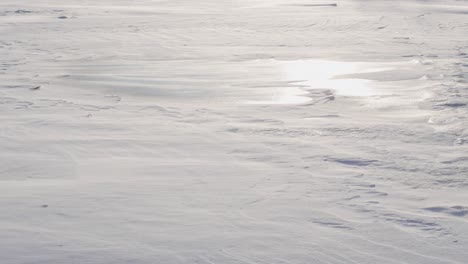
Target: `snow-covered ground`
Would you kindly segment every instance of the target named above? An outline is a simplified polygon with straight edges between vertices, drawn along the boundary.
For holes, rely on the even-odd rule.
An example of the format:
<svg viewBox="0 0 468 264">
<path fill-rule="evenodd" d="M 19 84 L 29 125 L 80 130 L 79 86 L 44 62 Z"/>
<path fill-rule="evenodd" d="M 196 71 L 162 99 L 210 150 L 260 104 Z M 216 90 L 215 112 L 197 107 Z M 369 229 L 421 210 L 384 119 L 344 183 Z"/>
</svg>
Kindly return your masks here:
<svg viewBox="0 0 468 264">
<path fill-rule="evenodd" d="M 468 263 L 468 0 L 372 0 L 198 0 L 4 0 L 0 1 L 0 231 L 0 264 L 55 264 L 188 263 L 229 264 Z"/>
</svg>

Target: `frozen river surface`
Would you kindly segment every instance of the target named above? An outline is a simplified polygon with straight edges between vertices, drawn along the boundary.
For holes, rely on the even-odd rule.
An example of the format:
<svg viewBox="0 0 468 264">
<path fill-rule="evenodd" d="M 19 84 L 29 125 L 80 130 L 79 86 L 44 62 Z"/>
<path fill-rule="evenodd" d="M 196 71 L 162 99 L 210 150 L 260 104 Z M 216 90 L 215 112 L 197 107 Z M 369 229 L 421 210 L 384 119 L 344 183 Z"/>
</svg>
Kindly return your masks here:
<svg viewBox="0 0 468 264">
<path fill-rule="evenodd" d="M 2 0 L 0 4 L 0 263 L 5 264 L 156 264 L 343 264 L 408 263 L 413 264 L 468 263 L 468 1 L 272 0 L 112 0 L 93 1 L 81 0 Z"/>
</svg>

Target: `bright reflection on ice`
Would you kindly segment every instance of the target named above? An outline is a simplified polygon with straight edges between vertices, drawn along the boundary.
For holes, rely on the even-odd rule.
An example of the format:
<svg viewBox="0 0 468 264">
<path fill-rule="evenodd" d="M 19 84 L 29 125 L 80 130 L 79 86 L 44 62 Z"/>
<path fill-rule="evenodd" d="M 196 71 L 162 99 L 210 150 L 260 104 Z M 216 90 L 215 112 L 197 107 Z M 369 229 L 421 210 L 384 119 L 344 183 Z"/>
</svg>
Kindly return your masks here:
<svg viewBox="0 0 468 264">
<path fill-rule="evenodd" d="M 297 104 L 306 103 L 312 100 L 309 94 L 314 89 L 319 89 L 330 90 L 334 95 L 351 96 L 371 96 L 377 94 L 371 84 L 375 81 L 344 76 L 350 74 L 375 72 L 388 70 L 392 68 L 378 68 L 377 64 L 371 63 L 341 62 L 336 61 L 314 60 L 299 60 L 297 61 L 292 61 L 276 62 L 284 80 L 291 82 L 291 85 L 277 89 L 271 100 L 249 102 L 255 104 Z"/>
<path fill-rule="evenodd" d="M 369 84 L 373 81 L 361 79 L 357 79 L 335 78 L 341 75 L 384 70 L 388 69 L 369 69 L 369 65 L 364 66 L 364 63 L 346 62 L 324 61 L 301 60 L 301 61 L 284 62 L 283 68 L 287 79 L 296 80 L 303 80 L 303 83 L 313 89 L 315 88 L 326 89 L 334 89 L 336 94 L 348 96 L 368 96 L 374 93 Z"/>
</svg>

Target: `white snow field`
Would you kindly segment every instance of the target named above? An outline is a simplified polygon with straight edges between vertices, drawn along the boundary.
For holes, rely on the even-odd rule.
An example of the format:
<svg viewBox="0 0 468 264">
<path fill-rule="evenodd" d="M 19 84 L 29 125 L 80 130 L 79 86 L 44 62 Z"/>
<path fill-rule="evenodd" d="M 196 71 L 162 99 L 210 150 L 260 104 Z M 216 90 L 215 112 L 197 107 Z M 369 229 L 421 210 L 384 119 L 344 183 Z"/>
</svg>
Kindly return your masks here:
<svg viewBox="0 0 468 264">
<path fill-rule="evenodd" d="M 460 0 L 118 0 L 0 0 L 0 264 L 305 264 L 468 263 L 468 1 Z"/>
</svg>

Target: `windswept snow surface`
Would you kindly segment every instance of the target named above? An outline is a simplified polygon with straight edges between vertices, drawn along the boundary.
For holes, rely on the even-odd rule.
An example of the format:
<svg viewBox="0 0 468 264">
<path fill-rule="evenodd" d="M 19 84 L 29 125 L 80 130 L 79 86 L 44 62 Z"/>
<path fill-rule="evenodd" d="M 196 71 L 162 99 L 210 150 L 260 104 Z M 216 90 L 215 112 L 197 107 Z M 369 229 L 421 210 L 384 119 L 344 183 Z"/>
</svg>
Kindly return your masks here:
<svg viewBox="0 0 468 264">
<path fill-rule="evenodd" d="M 120 264 L 181 263 L 231 264 L 468 263 L 468 2 L 464 0 L 425 1 L 283 0 L 99 0 L 1 0 L 0 7 L 0 264 Z"/>
</svg>

